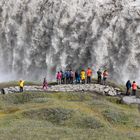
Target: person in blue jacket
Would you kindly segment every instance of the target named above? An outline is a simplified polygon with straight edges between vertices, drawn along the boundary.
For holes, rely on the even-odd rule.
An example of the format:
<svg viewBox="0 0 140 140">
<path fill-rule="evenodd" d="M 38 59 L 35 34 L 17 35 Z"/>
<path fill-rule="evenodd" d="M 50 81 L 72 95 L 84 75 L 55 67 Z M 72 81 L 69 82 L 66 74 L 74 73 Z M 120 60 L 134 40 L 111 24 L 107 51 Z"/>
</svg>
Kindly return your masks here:
<svg viewBox="0 0 140 140">
<path fill-rule="evenodd" d="M 80 74 L 77 70 L 75 73 L 75 76 L 76 84 L 80 84 Z"/>
<path fill-rule="evenodd" d="M 131 84 L 130 80 L 128 80 L 126 84 L 126 95 L 130 95 L 130 90 L 132 85 Z"/>
</svg>

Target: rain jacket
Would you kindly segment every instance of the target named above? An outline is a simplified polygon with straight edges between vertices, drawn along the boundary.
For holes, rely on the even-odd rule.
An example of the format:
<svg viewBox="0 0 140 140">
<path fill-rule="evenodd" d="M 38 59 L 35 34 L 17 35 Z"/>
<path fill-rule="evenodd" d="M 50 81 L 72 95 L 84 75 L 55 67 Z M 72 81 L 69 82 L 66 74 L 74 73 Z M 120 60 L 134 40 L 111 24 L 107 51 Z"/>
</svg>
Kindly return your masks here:
<svg viewBox="0 0 140 140">
<path fill-rule="evenodd" d="M 86 75 L 85 71 L 81 71 L 81 80 L 85 80 L 86 79 Z"/>
<path fill-rule="evenodd" d="M 22 79 L 19 83 L 20 88 L 21 87 L 24 87 L 24 81 Z"/>
<path fill-rule="evenodd" d="M 135 90 L 137 89 L 137 84 L 135 83 L 132 84 L 132 89 Z"/>
<path fill-rule="evenodd" d="M 89 69 L 87 71 L 87 76 L 90 77 L 91 77 L 92 73 L 92 71 L 93 70 Z"/>
</svg>

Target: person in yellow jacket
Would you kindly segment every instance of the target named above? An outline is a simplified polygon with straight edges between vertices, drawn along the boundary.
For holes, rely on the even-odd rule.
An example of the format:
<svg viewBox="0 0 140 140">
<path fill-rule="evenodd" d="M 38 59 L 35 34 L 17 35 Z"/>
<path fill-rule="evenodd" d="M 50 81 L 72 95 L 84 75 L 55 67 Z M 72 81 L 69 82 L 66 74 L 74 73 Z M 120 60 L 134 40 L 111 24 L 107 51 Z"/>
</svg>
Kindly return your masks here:
<svg viewBox="0 0 140 140">
<path fill-rule="evenodd" d="M 81 79 L 83 85 L 85 82 L 86 77 L 86 73 L 85 70 L 82 70 L 81 73 Z"/>
<path fill-rule="evenodd" d="M 24 82 L 23 80 L 20 80 L 19 83 L 20 92 L 23 92 Z"/>
</svg>

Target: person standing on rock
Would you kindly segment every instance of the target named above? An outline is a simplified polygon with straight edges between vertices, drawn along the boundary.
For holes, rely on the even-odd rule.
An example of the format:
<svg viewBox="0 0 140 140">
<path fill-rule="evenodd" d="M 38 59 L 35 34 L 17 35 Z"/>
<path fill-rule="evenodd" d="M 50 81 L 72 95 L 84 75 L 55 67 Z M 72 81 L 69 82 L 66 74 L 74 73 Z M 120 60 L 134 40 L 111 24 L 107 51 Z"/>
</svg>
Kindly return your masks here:
<svg viewBox="0 0 140 140">
<path fill-rule="evenodd" d="M 66 69 L 65 74 L 65 84 L 67 84 L 68 78 L 68 73 Z"/>
<path fill-rule="evenodd" d="M 134 95 L 136 95 L 137 85 L 135 81 L 133 81 L 132 88 L 132 95 L 136 96 Z"/>
<path fill-rule="evenodd" d="M 57 81 L 57 84 L 61 84 L 61 76 L 62 78 L 61 72 L 58 72 L 56 77 Z"/>
<path fill-rule="evenodd" d="M 102 74 L 101 70 L 100 69 L 97 71 L 98 79 L 98 84 L 101 84 Z"/>
<path fill-rule="evenodd" d="M 72 71 L 68 70 L 68 84 L 72 83 L 71 82 L 71 72 Z"/>
<path fill-rule="evenodd" d="M 19 83 L 20 92 L 23 92 L 24 85 L 24 81 L 22 80 L 20 80 Z"/>
<path fill-rule="evenodd" d="M 85 84 L 86 74 L 85 70 L 82 70 L 81 73 L 81 78 L 82 84 Z"/>
<path fill-rule="evenodd" d="M 75 75 L 76 84 L 79 84 L 80 82 L 80 75 L 78 71 L 77 72 L 76 70 Z"/>
<path fill-rule="evenodd" d="M 91 83 L 92 70 L 89 68 L 87 70 L 87 83 Z"/>
<path fill-rule="evenodd" d="M 106 85 L 106 81 L 108 77 L 108 71 L 106 69 L 103 73 L 103 85 Z"/>
<path fill-rule="evenodd" d="M 44 78 L 43 85 L 43 89 L 47 89 L 48 88 L 48 84 L 46 78 Z"/>
<path fill-rule="evenodd" d="M 77 85 L 78 82 L 78 71 L 75 71 L 75 79 Z"/>
<path fill-rule="evenodd" d="M 71 69 L 70 71 L 70 84 L 73 84 L 74 77 L 74 73 Z"/>
<path fill-rule="evenodd" d="M 65 74 L 62 70 L 61 72 L 61 84 L 64 84 L 65 82 Z"/>
<path fill-rule="evenodd" d="M 78 72 L 78 74 L 77 81 L 79 85 L 81 80 L 80 72 Z"/>
<path fill-rule="evenodd" d="M 69 84 L 70 82 L 70 71 L 68 70 L 65 72 L 66 84 Z"/>
<path fill-rule="evenodd" d="M 126 90 L 127 88 L 126 95 L 130 95 L 131 83 L 129 79 L 126 84 Z"/>
</svg>

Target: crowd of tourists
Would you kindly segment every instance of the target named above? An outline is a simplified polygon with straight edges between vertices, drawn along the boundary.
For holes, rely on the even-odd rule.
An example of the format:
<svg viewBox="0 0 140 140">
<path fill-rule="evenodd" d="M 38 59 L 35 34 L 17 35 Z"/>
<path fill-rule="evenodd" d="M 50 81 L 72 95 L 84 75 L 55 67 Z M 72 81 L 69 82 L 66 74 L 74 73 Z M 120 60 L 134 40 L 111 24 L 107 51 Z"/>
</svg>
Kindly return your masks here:
<svg viewBox="0 0 140 140">
<path fill-rule="evenodd" d="M 91 69 L 92 68 L 88 68 L 86 71 L 83 69 L 80 71 L 76 70 L 78 71 L 69 70 L 63 71 L 62 70 L 57 72 L 56 76 L 57 84 L 78 84 L 82 83 L 80 84 L 86 84 L 84 83 L 90 84 L 92 79 L 93 73 Z M 98 79 L 98 83 L 102 84 L 100 83 L 102 83 L 102 80 L 104 85 L 106 84 L 106 80 L 108 76 L 108 73 L 106 69 L 103 73 L 102 73 L 100 69 L 97 71 Z"/>
<path fill-rule="evenodd" d="M 62 70 L 57 72 L 56 76 L 57 84 L 87 84 L 85 83 L 90 84 L 92 81 L 93 72 L 92 72 L 91 68 L 89 68 L 85 71 L 83 68 L 81 71 L 76 70 L 78 71 L 69 70 L 63 71 Z M 137 89 L 139 88 L 136 82 L 134 80 L 131 84 L 131 82 L 129 79 L 126 84 L 126 95 L 134 95 L 135 97 Z M 100 84 L 106 85 L 106 83 L 108 76 L 109 75 L 107 70 L 105 70 L 102 72 L 100 68 L 97 72 L 97 83 Z M 43 89 L 47 89 L 48 87 L 48 83 L 45 77 L 43 81 L 43 85 L 42 87 Z M 24 82 L 23 80 L 20 80 L 19 83 L 20 92 L 23 92 Z"/>
</svg>

